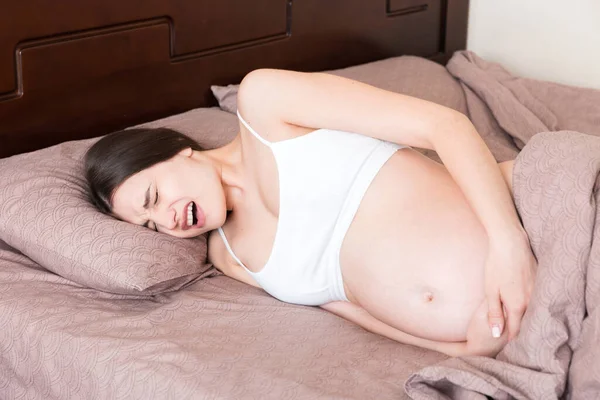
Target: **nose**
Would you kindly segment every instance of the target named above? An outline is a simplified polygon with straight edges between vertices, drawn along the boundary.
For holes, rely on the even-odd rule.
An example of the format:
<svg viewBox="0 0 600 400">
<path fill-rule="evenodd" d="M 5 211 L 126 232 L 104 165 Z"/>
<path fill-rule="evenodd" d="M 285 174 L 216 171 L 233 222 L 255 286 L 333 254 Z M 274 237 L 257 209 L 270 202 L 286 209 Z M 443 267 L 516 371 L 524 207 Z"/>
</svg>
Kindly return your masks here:
<svg viewBox="0 0 600 400">
<path fill-rule="evenodd" d="M 177 226 L 177 222 L 175 216 L 175 211 L 172 209 L 161 208 L 154 213 L 153 218 L 155 223 L 164 229 L 173 230 Z"/>
</svg>

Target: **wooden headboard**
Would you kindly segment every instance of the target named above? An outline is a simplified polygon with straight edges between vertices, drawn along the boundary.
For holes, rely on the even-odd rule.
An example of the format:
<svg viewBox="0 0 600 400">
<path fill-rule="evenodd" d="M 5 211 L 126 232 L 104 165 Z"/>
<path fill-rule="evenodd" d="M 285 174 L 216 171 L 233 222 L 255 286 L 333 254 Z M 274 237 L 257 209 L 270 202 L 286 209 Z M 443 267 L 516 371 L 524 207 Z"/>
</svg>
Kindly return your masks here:
<svg viewBox="0 0 600 400">
<path fill-rule="evenodd" d="M 65 141 L 93 137 L 132 125 L 199 107 L 216 105 L 209 88 L 212 84 L 238 83 L 250 70 L 266 67 L 312 71 L 338 68 L 404 54 L 419 55 L 444 64 L 454 51 L 465 48 L 466 41 L 468 0 L 59 0 L 3 1 L 0 19 L 0 157 L 31 151 Z"/>
</svg>

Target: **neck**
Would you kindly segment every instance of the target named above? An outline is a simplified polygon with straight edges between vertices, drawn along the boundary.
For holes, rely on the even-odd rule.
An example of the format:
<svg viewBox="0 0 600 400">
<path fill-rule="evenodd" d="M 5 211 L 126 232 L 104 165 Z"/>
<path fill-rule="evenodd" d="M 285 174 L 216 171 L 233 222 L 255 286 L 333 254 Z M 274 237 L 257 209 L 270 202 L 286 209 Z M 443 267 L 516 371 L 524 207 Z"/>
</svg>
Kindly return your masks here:
<svg viewBox="0 0 600 400">
<path fill-rule="evenodd" d="M 218 148 L 210 150 L 195 152 L 195 158 L 200 159 L 209 160 L 218 172 L 222 183 L 225 196 L 226 207 L 228 211 L 232 211 L 236 209 L 236 205 L 241 203 L 247 186 L 246 176 L 246 172 L 243 160 L 241 137 L 238 133 L 230 143 Z"/>
</svg>

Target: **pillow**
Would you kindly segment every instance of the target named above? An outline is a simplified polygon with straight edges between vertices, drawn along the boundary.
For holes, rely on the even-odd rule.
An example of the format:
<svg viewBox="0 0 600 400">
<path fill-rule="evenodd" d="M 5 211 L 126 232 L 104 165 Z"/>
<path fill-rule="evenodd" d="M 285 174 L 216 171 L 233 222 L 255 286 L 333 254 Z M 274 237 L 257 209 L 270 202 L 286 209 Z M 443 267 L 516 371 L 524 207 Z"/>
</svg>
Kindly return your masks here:
<svg viewBox="0 0 600 400">
<path fill-rule="evenodd" d="M 467 109 L 465 95 L 458 81 L 441 65 L 424 58 L 412 56 L 402 56 L 336 70 L 326 71 L 328 73 L 352 79 L 394 92 L 401 93 L 431 101 L 456 110 L 466 115 Z M 225 111 L 236 114 L 237 106 L 237 92 L 239 85 L 230 85 L 228 86 L 212 86 L 211 89 L 221 108 Z"/>
<path fill-rule="evenodd" d="M 87 198 L 86 183 L 83 172 L 83 156 L 96 139 L 68 142 L 49 148 L 0 160 L 0 240 L 19 251 L 47 269 L 80 285 L 118 294 L 154 294 L 178 289 L 192 281 L 215 272 L 206 262 L 207 248 L 207 235 L 192 239 L 176 238 L 114 219 L 97 211 Z M 218 146 L 232 139 L 238 131 L 238 119 L 216 108 L 195 110 L 143 125 L 150 127 L 167 126 L 184 132 L 208 147 Z"/>
<path fill-rule="evenodd" d="M 194 139 L 206 149 L 211 149 L 223 146 L 233 140 L 239 131 L 239 122 L 237 117 L 223 111 L 217 107 L 210 108 L 200 108 L 183 113 L 131 127 L 132 128 L 153 128 L 166 127 L 183 133 Z"/>
</svg>

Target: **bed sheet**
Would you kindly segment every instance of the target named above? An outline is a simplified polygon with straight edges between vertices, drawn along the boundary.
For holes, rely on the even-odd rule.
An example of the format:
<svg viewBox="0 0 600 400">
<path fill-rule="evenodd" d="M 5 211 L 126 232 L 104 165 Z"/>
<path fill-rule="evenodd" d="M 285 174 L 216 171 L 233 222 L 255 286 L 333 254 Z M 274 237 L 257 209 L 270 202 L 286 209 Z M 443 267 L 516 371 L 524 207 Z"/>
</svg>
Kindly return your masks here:
<svg viewBox="0 0 600 400">
<path fill-rule="evenodd" d="M 370 333 L 319 308 L 292 305 L 279 302 L 258 289 L 223 276 L 216 276 L 198 281 L 177 292 L 152 296 L 130 296 L 110 294 L 78 286 L 46 270 L 5 246 L 0 248 L 0 377 L 0 398 L 5 399 L 247 399 L 308 399 L 323 398 L 364 399 L 406 399 L 402 384 L 412 372 L 446 358 L 440 354 L 397 343 Z"/>
</svg>

